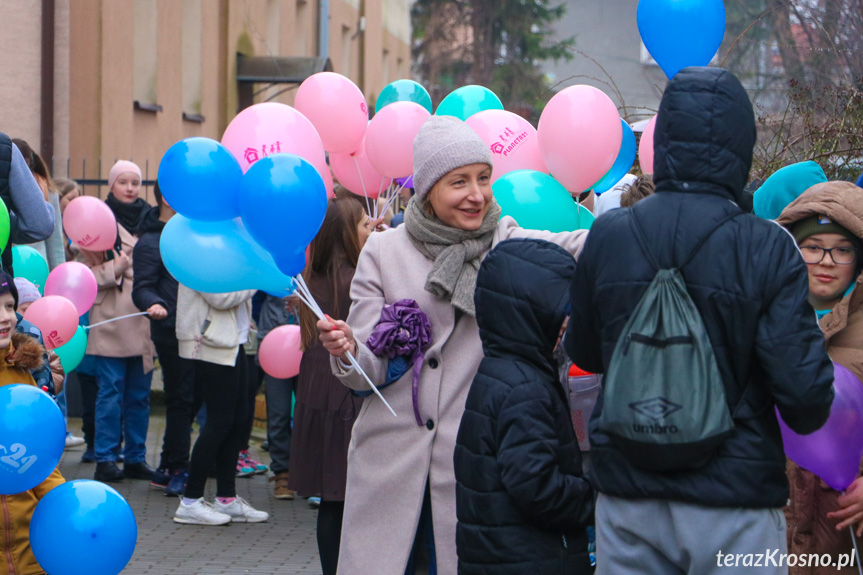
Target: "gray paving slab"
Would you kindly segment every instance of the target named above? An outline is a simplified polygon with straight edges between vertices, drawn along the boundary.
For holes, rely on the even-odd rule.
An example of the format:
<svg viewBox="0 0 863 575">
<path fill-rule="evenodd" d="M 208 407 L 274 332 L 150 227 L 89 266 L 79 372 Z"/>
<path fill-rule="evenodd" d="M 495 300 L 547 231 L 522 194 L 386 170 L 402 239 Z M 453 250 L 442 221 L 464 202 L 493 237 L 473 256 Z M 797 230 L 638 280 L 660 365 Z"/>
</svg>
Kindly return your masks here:
<svg viewBox="0 0 863 575">
<path fill-rule="evenodd" d="M 127 480 L 111 485 L 127 499 L 135 514 L 138 525 L 138 538 L 135 553 L 122 574 L 127 575 L 189 575 L 246 574 L 313 575 L 321 573 L 315 536 L 316 512 L 304 499 L 289 501 L 275 499 L 267 476 L 258 475 L 246 478 L 237 478 L 237 492 L 257 508 L 269 512 L 270 520 L 260 524 L 232 524 L 221 527 L 190 526 L 173 523 L 172 518 L 179 501 L 151 488 L 147 481 Z M 92 479 L 96 464 L 80 464 L 81 448 L 65 451 L 60 467 L 65 479 Z M 158 461 L 164 427 L 164 415 L 155 411 L 151 417 L 147 443 L 147 460 L 154 468 Z M 269 465 L 269 455 L 259 449 L 259 443 L 253 443 L 251 450 L 254 457 Z M 80 436 L 81 419 L 69 418 L 69 429 Z M 210 479 L 207 486 L 206 497 L 211 501 L 215 492 L 215 480 Z"/>
</svg>

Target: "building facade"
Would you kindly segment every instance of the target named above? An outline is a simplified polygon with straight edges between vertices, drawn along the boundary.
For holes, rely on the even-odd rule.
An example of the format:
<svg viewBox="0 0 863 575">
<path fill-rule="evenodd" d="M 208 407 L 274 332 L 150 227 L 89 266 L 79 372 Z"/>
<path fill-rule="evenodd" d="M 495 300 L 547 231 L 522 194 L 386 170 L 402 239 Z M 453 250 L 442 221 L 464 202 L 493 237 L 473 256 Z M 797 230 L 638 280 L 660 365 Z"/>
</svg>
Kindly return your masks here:
<svg viewBox="0 0 863 575">
<path fill-rule="evenodd" d="M 376 97 L 387 83 L 410 75 L 410 0 L 0 0 L 0 45 L 7 56 L 0 65 L 3 81 L 0 86 L 0 131 L 26 140 L 43 155 L 55 175 L 88 181 L 104 179 L 116 158 L 131 159 L 140 165 L 147 179 L 155 178 L 161 156 L 174 143 L 186 137 L 201 136 L 218 140 L 242 105 L 237 73 L 238 57 L 279 60 L 288 56 L 330 61 L 333 71 L 346 75 L 360 87 L 373 110 Z M 292 104 L 297 83 L 255 84 L 251 93 L 253 102 L 273 101 Z M 86 192 L 104 196 L 108 190 L 93 187 Z"/>
</svg>

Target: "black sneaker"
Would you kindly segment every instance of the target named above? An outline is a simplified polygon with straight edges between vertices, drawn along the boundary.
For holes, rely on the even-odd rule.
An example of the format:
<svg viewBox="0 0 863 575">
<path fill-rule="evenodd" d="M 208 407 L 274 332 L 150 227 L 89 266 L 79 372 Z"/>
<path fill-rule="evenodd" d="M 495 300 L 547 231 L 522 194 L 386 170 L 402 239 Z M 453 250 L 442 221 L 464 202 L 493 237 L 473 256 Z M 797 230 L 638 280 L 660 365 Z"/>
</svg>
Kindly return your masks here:
<svg viewBox="0 0 863 575">
<path fill-rule="evenodd" d="M 269 443 L 268 441 L 264 441 L 261 446 L 261 448 L 264 452 L 265 451 L 269 452 Z"/>
<path fill-rule="evenodd" d="M 125 476 L 124 471 L 118 468 L 115 462 L 110 461 L 106 462 L 98 462 L 96 466 L 96 470 L 94 474 L 94 480 L 106 483 L 113 482 L 117 482 L 123 480 Z"/>
<path fill-rule="evenodd" d="M 161 490 L 166 488 L 170 481 L 171 477 L 167 468 L 158 468 L 154 473 L 150 484 L 152 488 Z"/>
<path fill-rule="evenodd" d="M 170 480 L 164 491 L 166 496 L 182 497 L 184 494 L 188 474 L 183 470 L 174 470 L 170 476 Z"/>
<path fill-rule="evenodd" d="M 123 470 L 125 477 L 132 479 L 139 479 L 152 481 L 154 478 L 155 470 L 148 465 L 144 460 L 140 462 L 130 463 L 125 463 Z"/>
</svg>

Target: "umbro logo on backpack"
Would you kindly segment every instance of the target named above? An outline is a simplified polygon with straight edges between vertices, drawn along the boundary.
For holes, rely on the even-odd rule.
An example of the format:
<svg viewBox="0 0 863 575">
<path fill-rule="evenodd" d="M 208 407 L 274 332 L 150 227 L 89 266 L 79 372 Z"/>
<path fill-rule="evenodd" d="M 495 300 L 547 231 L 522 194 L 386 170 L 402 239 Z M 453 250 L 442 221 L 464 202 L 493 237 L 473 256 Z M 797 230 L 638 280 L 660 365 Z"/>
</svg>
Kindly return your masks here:
<svg viewBox="0 0 863 575">
<path fill-rule="evenodd" d="M 656 397 L 651 399 L 630 403 L 629 407 L 640 414 L 654 420 L 659 421 L 666 418 L 683 407 L 683 406 L 670 401 L 663 397 Z"/>
</svg>

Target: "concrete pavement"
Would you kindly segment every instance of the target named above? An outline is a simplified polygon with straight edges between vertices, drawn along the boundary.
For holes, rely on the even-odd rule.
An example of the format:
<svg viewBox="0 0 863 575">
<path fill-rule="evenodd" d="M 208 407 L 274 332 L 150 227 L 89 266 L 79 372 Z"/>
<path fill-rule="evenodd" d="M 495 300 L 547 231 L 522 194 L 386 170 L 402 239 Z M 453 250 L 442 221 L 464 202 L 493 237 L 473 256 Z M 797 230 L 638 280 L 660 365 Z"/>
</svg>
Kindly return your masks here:
<svg viewBox="0 0 863 575">
<path fill-rule="evenodd" d="M 173 522 L 172 518 L 179 501 L 151 488 L 148 481 L 128 479 L 111 485 L 126 498 L 135 513 L 138 524 L 138 538 L 135 552 L 123 575 L 271 574 L 321 574 L 315 537 L 316 511 L 303 499 L 288 501 L 274 499 L 268 476 L 258 475 L 247 478 L 237 478 L 237 492 L 255 507 L 268 512 L 271 519 L 261 524 L 235 524 L 213 527 L 181 525 Z M 60 467 L 65 479 L 92 479 L 96 464 L 80 464 L 81 448 L 65 451 Z M 164 426 L 164 416 L 157 412 L 155 405 L 147 438 L 147 460 L 154 468 L 158 462 Z M 252 443 L 252 456 L 269 465 L 269 456 L 259 449 L 260 443 Z M 80 436 L 80 418 L 69 418 L 69 429 Z M 212 501 L 215 490 L 215 479 L 209 479 L 206 499 Z"/>
</svg>

